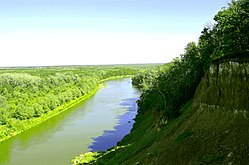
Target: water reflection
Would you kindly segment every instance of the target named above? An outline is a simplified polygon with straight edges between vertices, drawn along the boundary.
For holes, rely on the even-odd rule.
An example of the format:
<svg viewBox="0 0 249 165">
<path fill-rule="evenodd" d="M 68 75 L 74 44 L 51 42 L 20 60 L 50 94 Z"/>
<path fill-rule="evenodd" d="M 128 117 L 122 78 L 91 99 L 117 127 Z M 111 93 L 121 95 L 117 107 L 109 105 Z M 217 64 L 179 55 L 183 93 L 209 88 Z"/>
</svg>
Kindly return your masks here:
<svg viewBox="0 0 249 165">
<path fill-rule="evenodd" d="M 3 165 L 26 165 L 31 164 L 40 165 L 58 165 L 70 164 L 70 160 L 75 156 L 83 152 L 88 152 L 89 150 L 88 146 L 93 142 L 92 137 L 99 137 L 103 132 L 103 130 L 114 130 L 112 131 L 107 131 L 103 134 L 116 134 L 118 138 L 109 136 L 101 142 L 106 142 L 105 148 L 109 147 L 109 137 L 111 141 L 118 141 L 122 138 L 123 134 L 118 134 L 121 132 L 126 132 L 128 133 L 134 121 L 132 120 L 135 116 L 136 112 L 136 106 L 135 101 L 139 94 L 138 90 L 132 87 L 130 78 L 126 79 L 105 82 L 106 87 L 101 89 L 92 97 L 71 110 L 65 112 L 23 133 L 1 143 L 0 144 L 0 164 Z M 101 140 L 95 139 L 97 142 Z"/>
<path fill-rule="evenodd" d="M 131 98 L 124 100 L 123 101 L 120 105 L 128 108 L 128 111 L 124 114 L 118 117 L 119 120 L 117 126 L 114 127 L 114 130 L 105 130 L 102 135 L 96 138 L 93 138 L 94 142 L 88 147 L 90 150 L 91 151 L 105 151 L 110 148 L 116 146 L 119 141 L 123 139 L 122 138 L 130 132 L 135 121 L 133 120 L 135 117 L 137 113 L 137 107 L 138 109 L 136 102 L 138 99 L 138 97 L 134 98 Z"/>
</svg>

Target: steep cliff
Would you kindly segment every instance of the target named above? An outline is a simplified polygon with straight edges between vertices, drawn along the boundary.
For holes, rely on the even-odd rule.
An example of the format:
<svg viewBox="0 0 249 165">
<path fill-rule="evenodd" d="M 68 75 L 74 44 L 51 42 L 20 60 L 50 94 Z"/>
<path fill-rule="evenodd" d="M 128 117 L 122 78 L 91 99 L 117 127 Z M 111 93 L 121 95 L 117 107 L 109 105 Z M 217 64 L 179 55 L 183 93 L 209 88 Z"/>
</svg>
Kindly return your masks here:
<svg viewBox="0 0 249 165">
<path fill-rule="evenodd" d="M 181 110 L 181 116 L 176 119 L 160 125 L 162 117 L 161 113 L 151 109 L 142 114 L 138 114 L 132 132 L 121 141 L 118 147 L 107 152 L 100 154 L 96 157 L 100 158 L 92 164 L 167 164 L 171 165 L 202 164 L 248 164 L 249 160 L 249 128 L 248 130 L 249 122 L 249 59 L 247 55 L 240 56 L 236 55 L 223 58 L 214 61 L 199 85 L 194 96 L 193 100 L 188 102 Z"/>
<path fill-rule="evenodd" d="M 196 92 L 195 97 L 195 104 L 199 104 L 201 106 L 208 106 L 210 109 L 215 108 L 220 110 L 224 109 L 236 112 L 243 111 L 243 113 L 247 113 L 249 106 L 249 99 L 248 95 L 249 91 L 249 57 L 245 56 L 238 57 L 236 56 L 232 57 L 218 59 L 214 61 L 210 68 L 208 72 L 201 82 Z"/>
<path fill-rule="evenodd" d="M 202 80 L 197 89 L 190 112 L 189 116 L 178 130 L 185 126 L 181 132 L 185 132 L 188 131 L 192 133 L 179 147 L 173 147 L 177 148 L 176 155 L 178 155 L 175 160 L 184 160 L 180 157 L 189 157 L 185 160 L 181 164 L 187 163 L 192 164 L 192 163 L 215 164 L 247 164 L 249 161 L 249 132 L 248 128 L 249 124 L 249 60 L 248 56 L 239 56 L 237 55 L 219 59 L 214 61 L 206 75 Z"/>
</svg>

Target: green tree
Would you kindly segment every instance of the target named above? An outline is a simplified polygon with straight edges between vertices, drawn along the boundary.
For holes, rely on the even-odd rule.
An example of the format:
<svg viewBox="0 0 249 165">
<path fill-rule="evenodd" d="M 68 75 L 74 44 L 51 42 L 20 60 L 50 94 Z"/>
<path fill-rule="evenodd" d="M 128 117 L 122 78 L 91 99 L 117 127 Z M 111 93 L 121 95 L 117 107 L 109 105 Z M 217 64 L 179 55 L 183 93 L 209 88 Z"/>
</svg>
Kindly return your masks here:
<svg viewBox="0 0 249 165">
<path fill-rule="evenodd" d="M 205 27 L 200 38 L 199 43 L 204 52 L 203 53 L 208 56 L 212 55 L 213 58 L 217 58 L 231 53 L 248 51 L 249 49 L 249 0 L 237 0 L 237 1 L 233 0 L 232 2 L 228 4 L 228 7 L 225 7 L 214 16 L 215 24 L 211 27 Z"/>
</svg>

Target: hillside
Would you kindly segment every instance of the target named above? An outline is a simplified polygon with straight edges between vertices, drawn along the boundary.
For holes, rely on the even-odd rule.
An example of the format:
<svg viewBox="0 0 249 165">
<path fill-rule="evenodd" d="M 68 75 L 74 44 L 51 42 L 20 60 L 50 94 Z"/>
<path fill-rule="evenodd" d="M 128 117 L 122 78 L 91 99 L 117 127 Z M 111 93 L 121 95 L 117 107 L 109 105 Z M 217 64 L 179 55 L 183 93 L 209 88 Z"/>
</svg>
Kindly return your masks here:
<svg viewBox="0 0 249 165">
<path fill-rule="evenodd" d="M 224 58 L 220 60 L 216 60 L 211 66 L 209 70 L 201 81 L 196 91 L 193 101 L 188 102 L 181 111 L 183 115 L 165 125 L 161 116 L 163 116 L 152 110 L 138 114 L 134 127 L 130 135 L 127 136 L 120 142 L 118 147 L 104 154 L 98 161 L 92 164 L 185 164 L 245 164 L 249 162 L 249 142 L 247 138 L 249 137 L 249 131 L 247 127 L 249 123 L 248 116 L 249 107 L 248 98 L 249 85 L 248 81 L 249 73 L 249 58 L 245 56 L 242 58 Z"/>
<path fill-rule="evenodd" d="M 138 103 L 138 114 L 135 120 L 136 121 L 130 134 L 121 141 L 116 148 L 113 148 L 106 152 L 92 153 L 88 153 L 81 155 L 74 160 L 74 164 L 90 163 L 95 164 L 165 164 L 173 165 L 177 164 L 248 164 L 249 160 L 248 141 L 249 132 L 247 128 L 248 124 L 249 96 L 248 91 L 249 87 L 248 83 L 249 71 L 249 33 L 248 29 L 249 17 L 249 4 L 247 0 L 238 0 L 230 2 L 227 7 L 222 8 L 214 17 L 215 24 L 211 25 L 205 26 L 199 38 L 198 43 L 192 42 L 188 43 L 183 54 L 173 60 L 167 68 L 161 71 L 152 71 L 148 72 L 143 75 L 137 75 L 133 78 L 134 82 L 143 92 Z"/>
</svg>

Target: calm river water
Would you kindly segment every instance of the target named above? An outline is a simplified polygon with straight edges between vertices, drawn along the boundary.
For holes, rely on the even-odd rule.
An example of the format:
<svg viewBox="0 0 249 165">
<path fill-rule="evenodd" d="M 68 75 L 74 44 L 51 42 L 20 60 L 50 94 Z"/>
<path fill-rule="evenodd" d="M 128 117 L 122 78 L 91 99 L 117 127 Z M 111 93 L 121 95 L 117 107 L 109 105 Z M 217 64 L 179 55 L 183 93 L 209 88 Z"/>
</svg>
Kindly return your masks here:
<svg viewBox="0 0 249 165">
<path fill-rule="evenodd" d="M 70 160 L 81 153 L 98 150 L 106 150 L 107 148 L 115 146 L 117 142 L 121 140 L 125 135 L 129 133 L 134 121 L 132 120 L 135 116 L 137 111 L 136 101 L 140 95 L 140 92 L 132 86 L 130 77 L 124 79 L 114 80 L 105 82 L 105 87 L 100 89 L 95 95 L 73 108 L 31 129 L 4 142 L 0 143 L 0 165 L 58 165 L 64 165 L 71 164 Z"/>
</svg>

